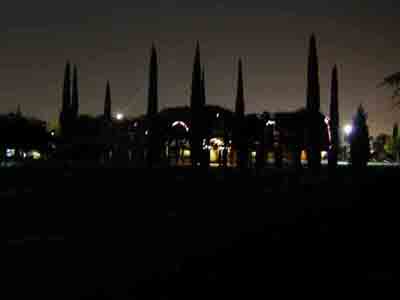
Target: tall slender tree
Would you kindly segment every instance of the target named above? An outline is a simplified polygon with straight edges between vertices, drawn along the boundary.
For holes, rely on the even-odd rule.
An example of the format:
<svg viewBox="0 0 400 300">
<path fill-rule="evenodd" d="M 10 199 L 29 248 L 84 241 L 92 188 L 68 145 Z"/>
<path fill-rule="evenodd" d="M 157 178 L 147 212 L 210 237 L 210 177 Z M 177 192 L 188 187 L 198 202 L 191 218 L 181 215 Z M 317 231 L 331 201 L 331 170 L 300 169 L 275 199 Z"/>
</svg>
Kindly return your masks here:
<svg viewBox="0 0 400 300">
<path fill-rule="evenodd" d="M 362 105 L 360 105 L 355 116 L 353 120 L 353 127 L 352 132 L 350 136 L 350 145 L 351 163 L 354 169 L 359 170 L 365 168 L 369 159 L 370 153 L 369 134 L 369 130 L 367 124 L 367 115 L 363 109 Z"/>
<path fill-rule="evenodd" d="M 339 143 L 339 120 L 338 97 L 338 77 L 337 66 L 335 65 L 332 72 L 331 89 L 330 115 L 330 127 L 331 145 L 329 150 L 328 163 L 330 168 L 336 168 L 338 159 Z"/>
<path fill-rule="evenodd" d="M 111 101 L 111 92 L 110 83 L 111 82 L 107 81 L 106 88 L 106 92 L 104 106 L 104 114 L 103 112 L 104 120 L 107 122 L 111 122 L 112 118 Z"/>
<path fill-rule="evenodd" d="M 205 71 L 203 66 L 202 70 L 201 79 L 201 105 L 203 108 L 206 104 L 206 95 L 205 78 Z"/>
<path fill-rule="evenodd" d="M 242 61 L 243 60 L 239 59 L 238 66 L 237 94 L 236 96 L 235 109 L 234 141 L 236 145 L 237 151 L 237 164 L 241 169 L 246 168 L 248 163 L 247 154 L 247 142 L 246 138 L 245 117 L 244 89 L 243 84 L 243 80 Z"/>
<path fill-rule="evenodd" d="M 72 120 L 76 120 L 78 118 L 79 110 L 79 99 L 78 80 L 78 72 L 77 67 L 78 66 L 74 65 L 73 70 L 73 78 L 72 89 L 71 108 L 71 116 Z"/>
<path fill-rule="evenodd" d="M 313 112 L 320 112 L 320 93 L 319 74 L 319 70 L 318 57 L 317 52 L 316 39 L 314 34 L 312 34 L 310 39 L 309 46 L 308 66 L 307 81 L 307 110 Z"/>
<path fill-rule="evenodd" d="M 394 157 L 396 162 L 398 162 L 399 156 L 399 134 L 398 125 L 399 124 L 395 123 L 393 128 L 392 137 L 392 153 Z"/>
<path fill-rule="evenodd" d="M 65 68 L 64 74 L 64 78 L 62 94 L 62 107 L 59 118 L 61 133 L 64 138 L 68 133 L 68 128 L 70 123 L 71 109 L 71 78 L 70 69 L 71 69 L 69 60 L 67 62 Z"/>
<path fill-rule="evenodd" d="M 155 47 L 153 43 L 151 50 L 150 65 L 149 78 L 148 97 L 148 101 L 147 116 L 151 118 L 155 116 L 158 112 L 158 70 L 157 53 Z"/>
<path fill-rule="evenodd" d="M 191 132 L 190 136 L 191 152 L 191 156 L 192 166 L 196 166 L 200 162 L 200 158 L 202 151 L 201 121 L 202 101 L 201 65 L 200 58 L 200 47 L 199 42 L 197 42 L 192 73 L 191 94 L 190 108 L 191 110 Z"/>
<path fill-rule="evenodd" d="M 153 43 L 151 50 L 149 77 L 148 100 L 147 118 L 149 123 L 148 130 L 148 148 L 147 163 L 150 168 L 153 164 L 159 161 L 161 152 L 161 147 L 159 131 L 159 127 L 157 123 L 158 103 L 158 70 L 157 53 L 155 47 Z"/>
<path fill-rule="evenodd" d="M 307 101 L 308 125 L 307 132 L 308 130 L 307 153 L 309 167 L 314 170 L 320 169 L 321 163 L 321 133 L 322 127 L 320 123 L 320 95 L 319 74 L 318 59 L 315 34 L 312 34 L 309 45 L 308 67 L 307 80 Z"/>
</svg>

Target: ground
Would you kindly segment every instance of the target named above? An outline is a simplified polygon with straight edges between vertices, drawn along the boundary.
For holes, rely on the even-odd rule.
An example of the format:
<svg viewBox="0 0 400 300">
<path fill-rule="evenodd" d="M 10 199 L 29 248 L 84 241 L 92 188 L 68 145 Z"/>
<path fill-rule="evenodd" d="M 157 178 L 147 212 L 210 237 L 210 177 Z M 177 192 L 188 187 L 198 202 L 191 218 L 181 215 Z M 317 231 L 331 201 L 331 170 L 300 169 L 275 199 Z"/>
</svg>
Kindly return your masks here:
<svg viewBox="0 0 400 300">
<path fill-rule="evenodd" d="M 312 174 L 306 169 L 300 174 L 291 169 L 266 169 L 256 175 L 254 171 L 242 172 L 230 169 L 193 170 L 189 168 L 172 168 L 148 170 L 117 167 L 76 166 L 70 165 L 64 167 L 47 165 L 21 168 L 0 169 L 2 210 L 7 243 L 6 284 L 16 298 L 27 298 L 19 294 L 48 296 L 54 299 L 106 298 L 115 299 L 197 299 L 219 295 L 224 299 L 238 294 L 267 296 L 276 290 L 282 295 L 305 292 L 309 295 L 318 286 L 333 292 L 348 286 L 355 288 L 360 284 L 380 280 L 394 282 L 399 271 L 395 264 L 399 249 L 397 242 L 399 224 L 396 208 L 396 185 L 400 170 L 395 167 L 370 167 L 361 174 L 356 174 L 347 166 L 342 166 L 333 174 L 324 168 L 320 174 Z"/>
</svg>

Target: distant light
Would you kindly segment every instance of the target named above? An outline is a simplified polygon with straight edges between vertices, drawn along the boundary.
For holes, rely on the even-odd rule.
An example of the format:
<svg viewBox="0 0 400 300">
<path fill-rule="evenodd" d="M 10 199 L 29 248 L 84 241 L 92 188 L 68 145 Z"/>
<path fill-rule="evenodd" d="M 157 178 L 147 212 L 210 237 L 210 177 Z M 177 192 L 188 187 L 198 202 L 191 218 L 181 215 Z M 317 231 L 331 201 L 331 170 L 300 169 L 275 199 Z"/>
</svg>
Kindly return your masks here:
<svg viewBox="0 0 400 300">
<path fill-rule="evenodd" d="M 345 125 L 343 129 L 344 129 L 344 132 L 347 136 L 350 135 L 353 130 L 353 129 L 352 125 L 348 124 L 346 125 Z"/>
<path fill-rule="evenodd" d="M 138 126 L 138 122 L 137 121 L 134 123 L 134 127 L 137 127 Z"/>
<path fill-rule="evenodd" d="M 10 158 L 11 157 L 15 156 L 16 150 L 14 149 L 6 149 L 6 157 Z"/>
<path fill-rule="evenodd" d="M 187 132 L 189 131 L 189 127 L 182 121 L 175 121 L 172 125 L 172 127 L 179 126 L 177 125 L 184 127 Z"/>
<path fill-rule="evenodd" d="M 124 116 L 122 113 L 117 113 L 116 115 L 116 119 L 119 120 L 123 120 Z"/>
<path fill-rule="evenodd" d="M 272 120 L 270 120 L 266 122 L 266 126 L 271 126 L 276 124 L 276 122 Z"/>
<path fill-rule="evenodd" d="M 221 113 L 217 113 L 216 116 L 216 118 L 219 118 L 220 114 Z"/>
<path fill-rule="evenodd" d="M 51 136 L 54 136 L 55 134 L 54 130 L 53 132 L 52 130 L 50 133 Z"/>
<path fill-rule="evenodd" d="M 39 151 L 33 150 L 32 152 L 31 150 L 30 156 L 32 156 L 32 158 L 36 160 L 41 158 L 41 153 Z"/>
<path fill-rule="evenodd" d="M 224 142 L 219 138 L 212 138 L 211 140 L 210 138 L 210 143 L 212 144 L 216 144 L 218 147 L 219 145 L 219 147 L 224 145 Z"/>
<path fill-rule="evenodd" d="M 149 130 L 146 130 L 145 133 L 145 135 L 148 135 L 149 134 Z"/>
</svg>

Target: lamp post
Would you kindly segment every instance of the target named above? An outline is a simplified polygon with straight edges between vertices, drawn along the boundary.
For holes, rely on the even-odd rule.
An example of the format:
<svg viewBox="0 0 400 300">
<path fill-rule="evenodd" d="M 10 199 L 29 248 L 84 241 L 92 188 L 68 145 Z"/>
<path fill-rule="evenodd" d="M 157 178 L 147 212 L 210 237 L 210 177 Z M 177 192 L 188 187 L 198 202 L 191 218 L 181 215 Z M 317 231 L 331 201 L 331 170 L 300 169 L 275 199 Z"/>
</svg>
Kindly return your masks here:
<svg viewBox="0 0 400 300">
<path fill-rule="evenodd" d="M 344 150 L 343 157 L 344 161 L 346 161 L 348 160 L 347 153 L 347 146 L 349 146 L 349 137 L 351 134 L 353 130 L 353 128 L 351 124 L 347 124 L 343 127 L 344 137 Z"/>
</svg>

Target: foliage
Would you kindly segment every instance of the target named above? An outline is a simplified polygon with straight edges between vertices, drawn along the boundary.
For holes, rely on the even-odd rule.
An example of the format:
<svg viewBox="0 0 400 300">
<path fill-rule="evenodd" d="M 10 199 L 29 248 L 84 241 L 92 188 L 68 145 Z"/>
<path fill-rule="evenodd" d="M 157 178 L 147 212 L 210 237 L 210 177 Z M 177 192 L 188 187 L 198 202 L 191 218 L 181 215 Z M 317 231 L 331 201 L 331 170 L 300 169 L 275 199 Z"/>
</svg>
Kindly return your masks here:
<svg viewBox="0 0 400 300">
<path fill-rule="evenodd" d="M 370 156 L 369 131 L 367 124 L 367 115 L 364 110 L 362 106 L 360 105 L 354 118 L 353 123 L 353 129 L 352 133 L 350 137 L 350 150 L 352 166 L 357 169 L 366 167 L 368 161 Z"/>
</svg>

